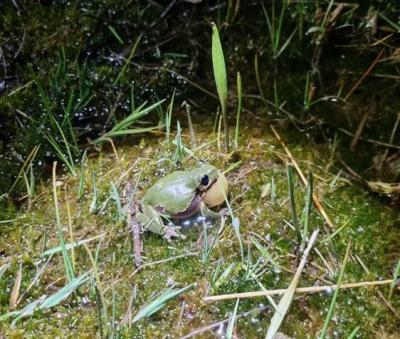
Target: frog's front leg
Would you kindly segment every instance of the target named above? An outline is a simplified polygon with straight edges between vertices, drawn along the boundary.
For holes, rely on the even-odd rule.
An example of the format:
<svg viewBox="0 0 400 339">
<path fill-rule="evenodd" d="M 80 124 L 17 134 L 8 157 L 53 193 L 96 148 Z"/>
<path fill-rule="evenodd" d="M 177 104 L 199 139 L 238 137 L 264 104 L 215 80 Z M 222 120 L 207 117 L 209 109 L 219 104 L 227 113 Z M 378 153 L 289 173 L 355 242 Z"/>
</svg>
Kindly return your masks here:
<svg viewBox="0 0 400 339">
<path fill-rule="evenodd" d="M 160 235 L 164 235 L 165 233 L 165 227 L 159 212 L 151 206 L 144 204 L 142 204 L 141 209 L 141 211 L 137 213 L 137 218 L 139 222 L 140 222 L 143 229 L 144 230 L 148 230 L 152 232 Z"/>
<path fill-rule="evenodd" d="M 229 214 L 227 208 L 224 208 L 217 212 L 212 211 L 206 204 L 202 202 L 200 209 L 201 215 L 207 218 L 214 220 L 219 219 L 224 216 L 228 216 Z"/>
<path fill-rule="evenodd" d="M 138 212 L 136 216 L 139 222 L 141 223 L 143 230 L 147 230 L 157 234 L 162 235 L 169 240 L 173 237 L 180 237 L 180 234 L 176 230 L 175 226 L 169 227 L 170 226 L 165 226 L 160 213 L 153 207 L 149 205 L 142 204 L 141 208 L 141 212 Z"/>
</svg>

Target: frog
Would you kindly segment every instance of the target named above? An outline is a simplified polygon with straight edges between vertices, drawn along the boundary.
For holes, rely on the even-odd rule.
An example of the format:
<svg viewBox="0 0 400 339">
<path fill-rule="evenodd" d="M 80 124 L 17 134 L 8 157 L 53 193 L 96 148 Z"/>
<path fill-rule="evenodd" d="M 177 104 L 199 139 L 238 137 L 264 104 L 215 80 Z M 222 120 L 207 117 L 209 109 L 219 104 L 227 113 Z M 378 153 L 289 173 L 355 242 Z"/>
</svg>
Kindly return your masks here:
<svg viewBox="0 0 400 339">
<path fill-rule="evenodd" d="M 228 214 L 226 208 L 218 212 L 211 210 L 211 208 L 221 205 L 224 201 L 228 193 L 228 182 L 224 174 L 218 170 L 215 166 L 202 162 L 198 162 L 190 171 L 176 171 L 160 179 L 148 189 L 141 201 L 136 217 L 143 229 L 163 236 L 169 240 L 173 237 L 183 237 L 179 232 L 179 227 L 164 225 L 164 220 L 190 218 L 198 212 L 204 217 L 210 219 L 215 219 Z"/>
</svg>

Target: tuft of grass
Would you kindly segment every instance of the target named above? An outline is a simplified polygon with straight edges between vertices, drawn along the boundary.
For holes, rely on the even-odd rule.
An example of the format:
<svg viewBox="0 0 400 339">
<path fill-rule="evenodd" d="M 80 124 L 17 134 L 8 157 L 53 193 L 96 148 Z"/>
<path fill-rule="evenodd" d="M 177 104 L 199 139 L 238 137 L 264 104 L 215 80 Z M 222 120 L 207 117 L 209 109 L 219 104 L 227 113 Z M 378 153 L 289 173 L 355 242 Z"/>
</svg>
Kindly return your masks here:
<svg viewBox="0 0 400 339">
<path fill-rule="evenodd" d="M 108 141 L 113 138 L 118 136 L 122 136 L 146 132 L 163 127 L 161 126 L 138 128 L 140 127 L 130 128 L 132 124 L 159 106 L 165 101 L 165 99 L 155 103 L 151 105 L 146 108 L 144 108 L 147 102 L 145 102 L 140 106 L 133 111 L 129 116 L 120 122 L 115 125 L 111 130 L 102 136 L 90 142 L 95 145 Z"/>
<path fill-rule="evenodd" d="M 287 6 L 287 1 L 285 0 L 282 2 L 282 6 L 280 14 L 279 19 L 276 18 L 275 4 L 275 0 L 272 0 L 272 13 L 271 20 L 266 9 L 262 1 L 261 3 L 262 7 L 266 20 L 271 43 L 271 47 L 273 54 L 274 59 L 276 59 L 285 51 L 297 30 L 297 26 L 294 30 L 289 37 L 282 45 L 281 42 L 281 36 L 283 24 L 284 16 Z"/>
<path fill-rule="evenodd" d="M 227 104 L 228 96 L 227 77 L 225 61 L 222 47 L 217 27 L 216 27 L 215 23 L 212 23 L 212 61 L 213 65 L 214 77 L 221 106 L 223 121 L 224 125 L 225 139 L 226 148 L 229 153 L 229 133 L 227 117 Z"/>
<path fill-rule="evenodd" d="M 26 306 L 21 310 L 9 312 L 2 315 L 0 315 L 0 322 L 11 317 L 15 317 L 12 323 L 12 327 L 20 320 L 24 317 L 33 315 L 35 310 L 39 310 L 48 309 L 58 305 L 62 302 L 69 297 L 70 294 L 74 292 L 80 287 L 88 281 L 92 279 L 90 275 L 89 276 L 90 271 L 89 271 L 72 280 L 64 287 L 54 294 L 48 297 L 44 296 L 32 302 Z"/>
<path fill-rule="evenodd" d="M 48 141 L 55 151 L 58 156 L 69 169 L 73 177 L 77 177 L 77 173 L 74 159 L 71 152 L 72 145 L 68 142 L 62 129 L 56 119 L 51 116 L 50 118 L 54 126 L 56 126 L 63 143 L 63 146 L 60 145 L 55 137 L 53 137 L 50 133 L 46 133 L 42 129 L 41 132 Z M 79 152 L 79 149 L 74 151 Z"/>
<path fill-rule="evenodd" d="M 10 194 L 14 188 L 15 188 L 18 183 L 24 172 L 25 168 L 29 168 L 32 164 L 34 159 L 35 158 L 40 146 L 40 145 L 36 146 L 35 146 L 30 153 L 25 161 L 18 174 L 16 179 L 8 192 Z M 0 197 L 7 197 L 6 194 L 4 194 Z M 0 200 L 1 202 L 1 198 Z"/>
<path fill-rule="evenodd" d="M 207 226 L 205 222 L 203 220 L 204 239 L 203 246 L 201 254 L 201 259 L 203 264 L 208 262 L 210 258 L 211 253 L 217 242 L 218 236 L 218 234 L 216 234 L 210 246 L 209 244 L 207 230 Z"/>
</svg>

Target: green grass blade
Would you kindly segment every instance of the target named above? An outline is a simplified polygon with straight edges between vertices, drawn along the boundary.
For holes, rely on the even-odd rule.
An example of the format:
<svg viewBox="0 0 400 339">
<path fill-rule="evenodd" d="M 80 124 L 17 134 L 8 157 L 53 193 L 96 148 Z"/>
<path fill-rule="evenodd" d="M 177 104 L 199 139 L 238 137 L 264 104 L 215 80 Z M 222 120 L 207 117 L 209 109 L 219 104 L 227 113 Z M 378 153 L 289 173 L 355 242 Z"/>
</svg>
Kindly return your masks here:
<svg viewBox="0 0 400 339">
<path fill-rule="evenodd" d="M 54 294 L 44 300 L 42 304 L 39 307 L 39 309 L 45 309 L 53 307 L 59 304 L 64 300 L 72 293 L 78 289 L 81 286 L 91 279 L 93 279 L 89 276 L 89 272 L 87 272 L 74 279 L 64 287 L 60 290 Z"/>
<path fill-rule="evenodd" d="M 333 297 L 325 320 L 323 328 L 321 332 L 321 339 L 325 339 L 326 333 L 330 320 L 332 316 L 337 297 L 338 297 L 345 270 L 348 260 L 350 252 L 351 244 L 351 238 L 348 243 L 344 259 L 342 264 L 341 269 Z"/>
<path fill-rule="evenodd" d="M 276 56 L 277 59 L 283 52 L 287 47 L 289 44 L 291 40 L 295 34 L 297 30 L 297 29 L 296 27 L 290 36 L 285 42 L 280 49 Z"/>
<path fill-rule="evenodd" d="M 112 26 L 109 25 L 107 26 L 110 31 L 118 41 L 120 44 L 124 44 L 124 42 L 122 38 L 120 36 Z"/>
<path fill-rule="evenodd" d="M 123 75 L 125 73 L 126 69 L 130 63 L 130 62 L 134 55 L 138 45 L 141 39 L 142 35 L 142 33 L 137 39 L 125 64 L 118 75 L 115 81 L 114 80 L 114 85 L 116 85 L 119 81 Z"/>
<path fill-rule="evenodd" d="M 238 139 L 240 122 L 240 116 L 242 108 L 242 82 L 240 72 L 237 72 L 237 92 L 238 102 L 237 115 L 236 122 L 235 133 L 234 142 L 237 148 L 238 143 Z"/>
<path fill-rule="evenodd" d="M 382 12 L 378 12 L 378 15 L 384 20 L 398 32 L 400 32 L 400 26 L 395 23 L 384 15 Z"/>
<path fill-rule="evenodd" d="M 118 190 L 114 183 L 112 181 L 111 183 L 113 194 L 113 196 L 117 206 L 118 216 L 118 220 L 120 221 L 124 219 L 124 213 L 123 213 L 121 200 L 119 195 Z"/>
<path fill-rule="evenodd" d="M 289 190 L 290 204 L 291 213 L 292 219 L 292 223 L 295 229 L 298 243 L 301 244 L 302 238 L 298 222 L 295 203 L 294 190 L 294 179 L 293 168 L 291 165 L 287 165 L 287 173 Z"/>
<path fill-rule="evenodd" d="M 228 339 L 232 339 L 233 337 L 233 331 L 236 318 L 236 316 L 240 299 L 238 298 L 236 302 L 236 304 L 233 313 L 230 318 L 229 321 L 226 332 L 226 338 Z"/>
<path fill-rule="evenodd" d="M 307 260 L 308 255 L 315 241 L 319 231 L 314 231 L 311 237 L 307 247 L 304 253 L 301 261 L 291 282 L 288 288 L 281 299 L 278 305 L 278 311 L 275 312 L 271 320 L 271 322 L 267 332 L 266 339 L 272 339 L 275 335 L 279 328 L 290 306 L 293 299 L 294 294 L 302 272 Z"/>
<path fill-rule="evenodd" d="M 62 228 L 58 202 L 57 192 L 56 177 L 56 170 L 57 162 L 54 162 L 53 167 L 53 194 L 56 217 L 57 230 L 59 238 L 62 254 L 65 271 L 69 281 L 70 282 L 74 280 L 75 276 L 73 268 L 65 246 L 65 241 Z"/>
<path fill-rule="evenodd" d="M 397 265 L 397 266 L 395 270 L 393 280 L 390 286 L 389 299 L 390 300 L 392 296 L 393 291 L 396 285 L 396 283 L 400 273 L 400 258 Z"/>
<path fill-rule="evenodd" d="M 355 337 L 358 332 L 360 328 L 360 326 L 357 326 L 348 337 L 347 339 L 351 339 L 355 338 Z"/>
<path fill-rule="evenodd" d="M 2 277 L 9 267 L 10 267 L 11 263 L 11 258 L 9 258 L 6 263 L 3 264 L 0 268 L 0 281 Z"/>
<path fill-rule="evenodd" d="M 69 250 L 75 247 L 92 241 L 96 239 L 104 236 L 107 232 L 106 232 L 99 235 L 92 237 L 88 239 L 78 240 L 80 241 L 75 241 L 72 243 L 65 244 L 65 249 L 68 250 Z M 57 247 L 50 249 L 42 253 L 42 257 L 51 255 L 52 254 L 53 254 L 63 250 L 61 246 L 57 246 Z"/>
<path fill-rule="evenodd" d="M 191 284 L 181 289 L 174 289 L 173 286 L 168 289 L 161 295 L 156 299 L 146 306 L 139 311 L 133 319 L 133 323 L 145 317 L 147 317 L 153 314 L 165 306 L 168 301 L 177 296 L 178 296 L 193 286 L 195 284 Z"/>
<path fill-rule="evenodd" d="M 81 162 L 80 174 L 78 190 L 78 198 L 80 198 L 82 197 L 84 193 L 85 179 L 85 171 L 87 156 L 87 151 L 85 151 L 82 157 Z"/>
<path fill-rule="evenodd" d="M 166 128 L 166 142 L 169 143 L 170 139 L 170 131 L 172 119 L 172 113 L 173 109 L 174 101 L 176 90 L 176 88 L 175 88 L 172 95 L 170 104 L 169 104 L 168 108 L 165 122 Z"/>
<path fill-rule="evenodd" d="M 213 68 L 214 76 L 218 94 L 220 100 L 223 118 L 224 123 L 226 147 L 229 153 L 229 136 L 227 116 L 227 104 L 228 96 L 227 77 L 226 68 L 223 51 L 219 35 L 218 30 L 215 24 L 213 22 L 212 27 L 212 56 Z"/>
<path fill-rule="evenodd" d="M 302 237 L 301 248 L 304 248 L 306 240 L 308 237 L 309 224 L 310 220 L 311 211 L 313 204 L 313 199 L 312 201 L 313 193 L 313 176 L 311 170 L 309 173 L 307 187 L 306 200 L 304 217 L 303 224 L 303 232 Z"/>
<path fill-rule="evenodd" d="M 324 244 L 330 241 L 331 240 L 338 234 L 348 225 L 352 218 L 350 217 L 341 227 L 331 234 L 325 238 L 320 241 L 320 244 Z"/>
</svg>

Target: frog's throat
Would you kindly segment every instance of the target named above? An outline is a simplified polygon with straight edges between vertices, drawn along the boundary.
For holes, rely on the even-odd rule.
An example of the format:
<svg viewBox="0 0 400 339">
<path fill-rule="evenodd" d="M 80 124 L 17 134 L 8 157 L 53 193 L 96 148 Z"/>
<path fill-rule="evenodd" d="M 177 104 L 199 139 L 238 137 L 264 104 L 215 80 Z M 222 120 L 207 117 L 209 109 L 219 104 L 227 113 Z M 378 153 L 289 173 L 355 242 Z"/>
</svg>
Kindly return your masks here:
<svg viewBox="0 0 400 339">
<path fill-rule="evenodd" d="M 169 215 L 173 218 L 180 219 L 181 219 L 190 217 L 199 211 L 201 207 L 202 201 L 200 195 L 195 195 L 195 196 L 188 207 L 187 207 L 185 211 L 180 212 Z M 160 210 L 160 206 L 156 206 L 156 210 Z M 163 208 L 161 208 L 161 213 L 163 212 Z"/>
</svg>

